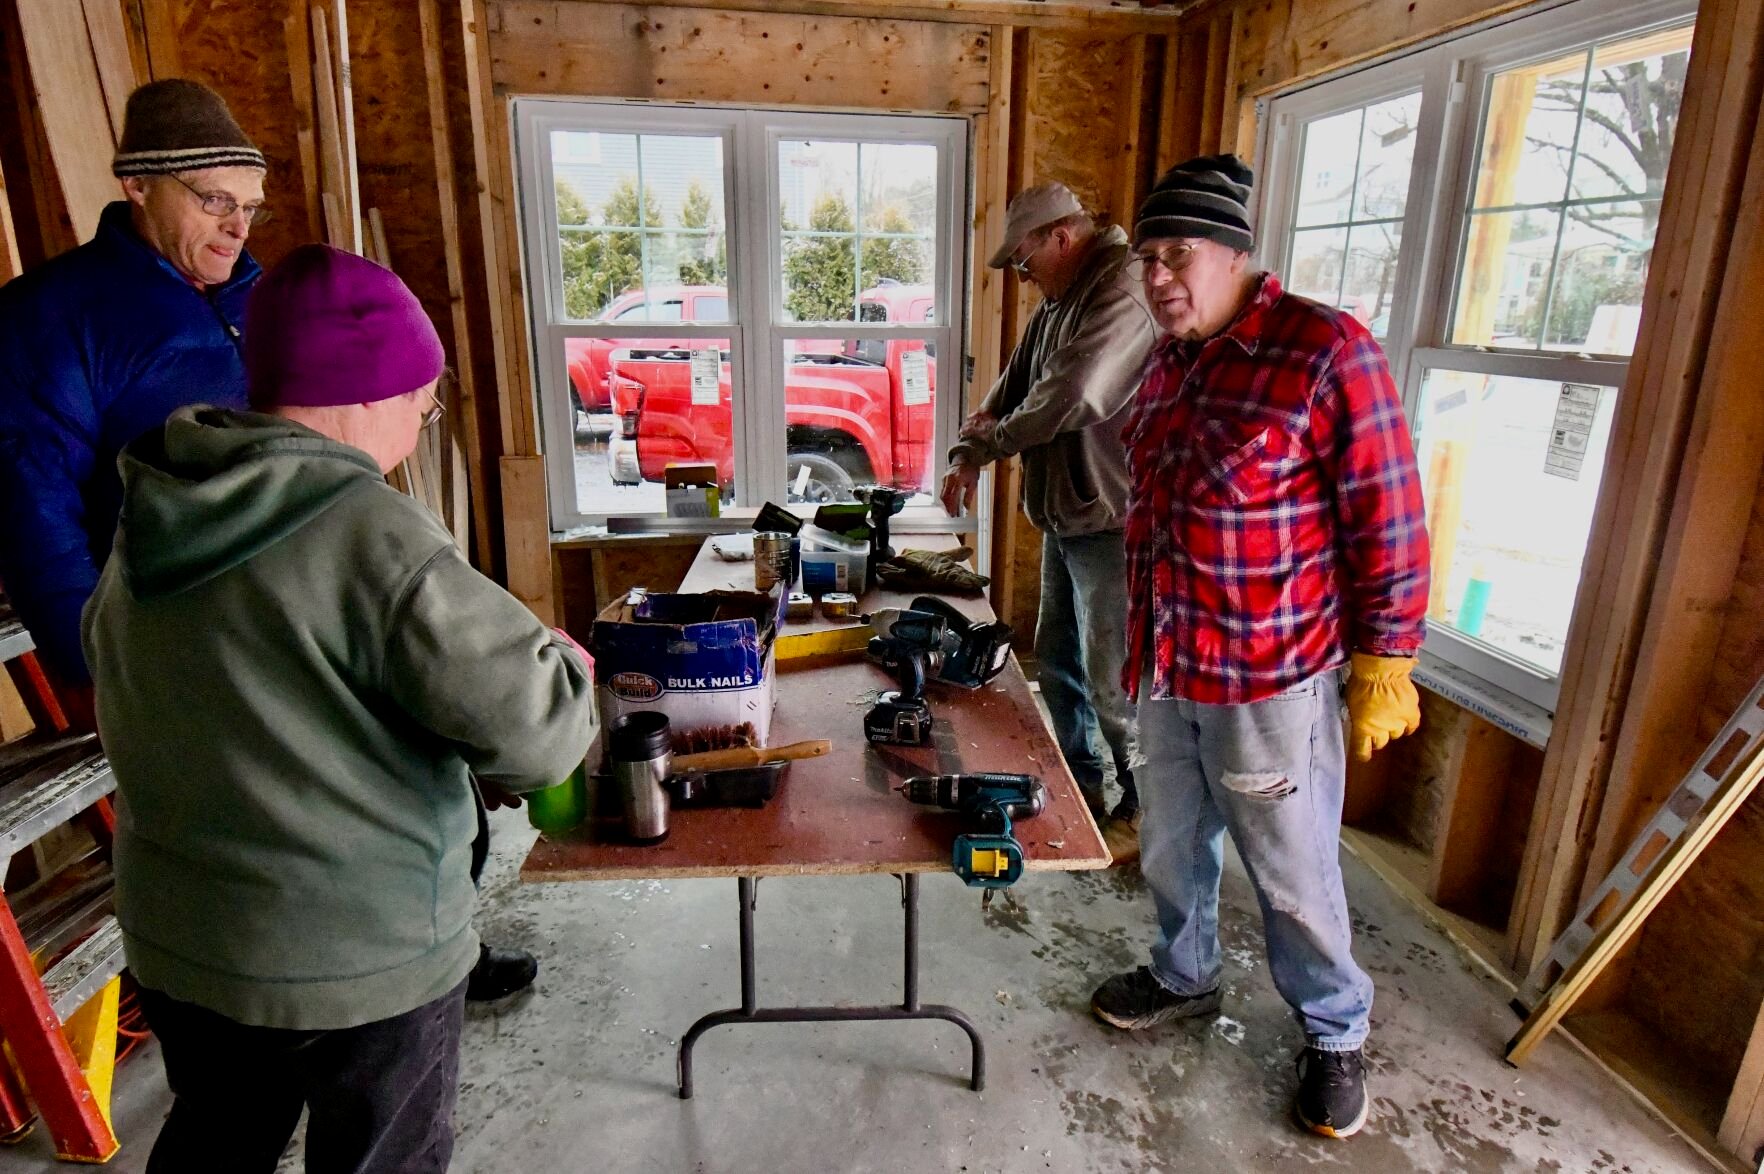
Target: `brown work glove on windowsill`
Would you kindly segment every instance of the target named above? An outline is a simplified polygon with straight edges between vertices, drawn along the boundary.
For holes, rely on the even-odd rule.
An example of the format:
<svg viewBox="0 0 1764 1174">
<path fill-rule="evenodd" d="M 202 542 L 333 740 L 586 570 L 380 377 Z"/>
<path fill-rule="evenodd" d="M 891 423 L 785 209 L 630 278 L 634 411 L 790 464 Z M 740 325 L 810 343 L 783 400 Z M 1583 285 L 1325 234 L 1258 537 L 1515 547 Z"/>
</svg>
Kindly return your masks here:
<svg viewBox="0 0 1764 1174">
<path fill-rule="evenodd" d="M 973 553 L 969 547 L 959 547 L 949 551 L 904 550 L 878 565 L 876 573 L 882 584 L 892 590 L 906 592 L 919 591 L 942 592 L 976 597 L 990 581 L 962 564 Z"/>
<path fill-rule="evenodd" d="M 1352 654 L 1346 695 L 1349 717 L 1349 739 L 1351 752 L 1356 760 L 1364 762 L 1394 739 L 1418 731 L 1421 719 L 1418 693 L 1410 675 L 1417 662 L 1413 657 L 1392 657 L 1356 652 Z"/>
</svg>

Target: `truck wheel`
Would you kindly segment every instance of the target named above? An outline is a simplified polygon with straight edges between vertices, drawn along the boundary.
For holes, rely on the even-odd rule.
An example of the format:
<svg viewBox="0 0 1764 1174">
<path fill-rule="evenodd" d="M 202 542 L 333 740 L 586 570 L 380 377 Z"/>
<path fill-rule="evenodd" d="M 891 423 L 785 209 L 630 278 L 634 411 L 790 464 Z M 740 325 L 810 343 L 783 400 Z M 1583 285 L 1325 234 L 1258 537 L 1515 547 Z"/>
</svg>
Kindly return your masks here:
<svg viewBox="0 0 1764 1174">
<path fill-rule="evenodd" d="M 853 500 L 852 489 L 854 483 L 851 473 L 828 453 L 817 451 L 790 452 L 787 457 L 788 483 L 788 501 L 816 504 Z M 809 471 L 801 495 L 797 493 L 798 479 L 805 468 Z"/>
</svg>

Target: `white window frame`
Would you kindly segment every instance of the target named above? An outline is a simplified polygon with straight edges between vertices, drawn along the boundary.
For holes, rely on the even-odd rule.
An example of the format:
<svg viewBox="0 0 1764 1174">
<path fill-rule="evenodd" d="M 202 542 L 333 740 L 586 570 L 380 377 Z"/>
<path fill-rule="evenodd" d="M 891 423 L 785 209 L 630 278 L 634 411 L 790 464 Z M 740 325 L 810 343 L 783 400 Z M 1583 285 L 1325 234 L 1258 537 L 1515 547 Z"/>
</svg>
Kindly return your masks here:
<svg viewBox="0 0 1764 1174">
<path fill-rule="evenodd" d="M 724 144 L 723 219 L 728 270 L 729 323 L 656 323 L 669 337 L 729 339 L 735 484 L 743 506 L 784 500 L 787 471 L 784 338 L 913 338 L 934 343 L 940 363 L 931 458 L 932 494 L 961 421 L 966 387 L 965 351 L 969 167 L 967 119 L 953 116 L 853 114 L 540 97 L 511 102 L 533 358 L 543 449 L 569 459 L 546 459 L 552 530 L 605 526 L 609 515 L 584 513 L 578 506 L 574 470 L 574 415 L 561 351 L 567 338 L 629 336 L 635 323 L 573 322 L 565 315 L 550 139 L 554 131 L 591 130 L 652 135 L 720 136 Z M 937 236 L 932 279 L 935 322 L 798 324 L 785 321 L 776 151 L 781 141 L 802 140 L 931 143 L 938 148 Z M 947 519 L 935 504 L 903 510 L 905 524 L 935 512 L 947 529 L 972 530 L 976 519 Z"/>
<path fill-rule="evenodd" d="M 1631 357 L 1450 344 L 1449 337 L 1459 268 L 1467 240 L 1471 191 L 1483 134 L 1483 93 L 1488 79 L 1499 71 L 1554 58 L 1581 45 L 1682 23 L 1697 16 L 1695 0 L 1576 0 L 1550 9 L 1508 17 L 1277 96 L 1269 101 L 1262 123 L 1259 158 L 1263 159 L 1259 224 L 1269 226 L 1258 246 L 1258 265 L 1285 273 L 1305 123 L 1420 89 L 1422 102 L 1386 350 L 1412 429 L 1418 436 L 1421 389 L 1426 372 L 1433 368 L 1561 382 L 1589 383 L 1623 389 Z M 1494 693 L 1554 713 L 1560 690 L 1560 674 L 1547 673 L 1480 640 L 1431 624 L 1425 646 L 1428 653 L 1490 685 Z"/>
</svg>

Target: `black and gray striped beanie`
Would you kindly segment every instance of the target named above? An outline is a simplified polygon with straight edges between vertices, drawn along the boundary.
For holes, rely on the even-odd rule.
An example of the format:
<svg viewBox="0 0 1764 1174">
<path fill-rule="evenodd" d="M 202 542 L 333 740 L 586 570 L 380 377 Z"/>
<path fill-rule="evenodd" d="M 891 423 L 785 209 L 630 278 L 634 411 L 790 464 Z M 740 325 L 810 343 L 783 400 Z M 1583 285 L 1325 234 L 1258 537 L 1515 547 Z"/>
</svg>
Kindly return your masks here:
<svg viewBox="0 0 1764 1174">
<path fill-rule="evenodd" d="M 165 79 L 146 84 L 133 91 L 127 101 L 122 138 L 113 161 L 113 173 L 117 178 L 174 173 L 218 167 L 251 167 L 267 170 L 265 159 L 233 118 L 224 99 L 209 87 L 187 79 Z"/>
<path fill-rule="evenodd" d="M 1198 157 L 1171 168 L 1158 180 L 1139 209 L 1134 228 L 1134 242 L 1157 238 L 1207 238 L 1248 253 L 1255 243 L 1250 226 L 1248 206 L 1254 181 L 1254 171 L 1233 153 Z"/>
</svg>

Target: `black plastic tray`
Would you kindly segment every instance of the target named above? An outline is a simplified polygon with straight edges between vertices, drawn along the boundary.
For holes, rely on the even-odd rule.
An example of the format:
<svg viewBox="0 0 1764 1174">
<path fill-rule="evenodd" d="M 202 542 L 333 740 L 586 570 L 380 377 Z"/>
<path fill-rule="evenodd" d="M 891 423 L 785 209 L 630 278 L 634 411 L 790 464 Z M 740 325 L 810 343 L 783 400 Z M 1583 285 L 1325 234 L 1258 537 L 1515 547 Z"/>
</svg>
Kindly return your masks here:
<svg viewBox="0 0 1764 1174">
<path fill-rule="evenodd" d="M 763 807 L 775 794 L 789 763 L 777 762 L 748 768 L 736 768 L 683 774 L 670 777 L 664 784 L 675 807 Z"/>
</svg>

